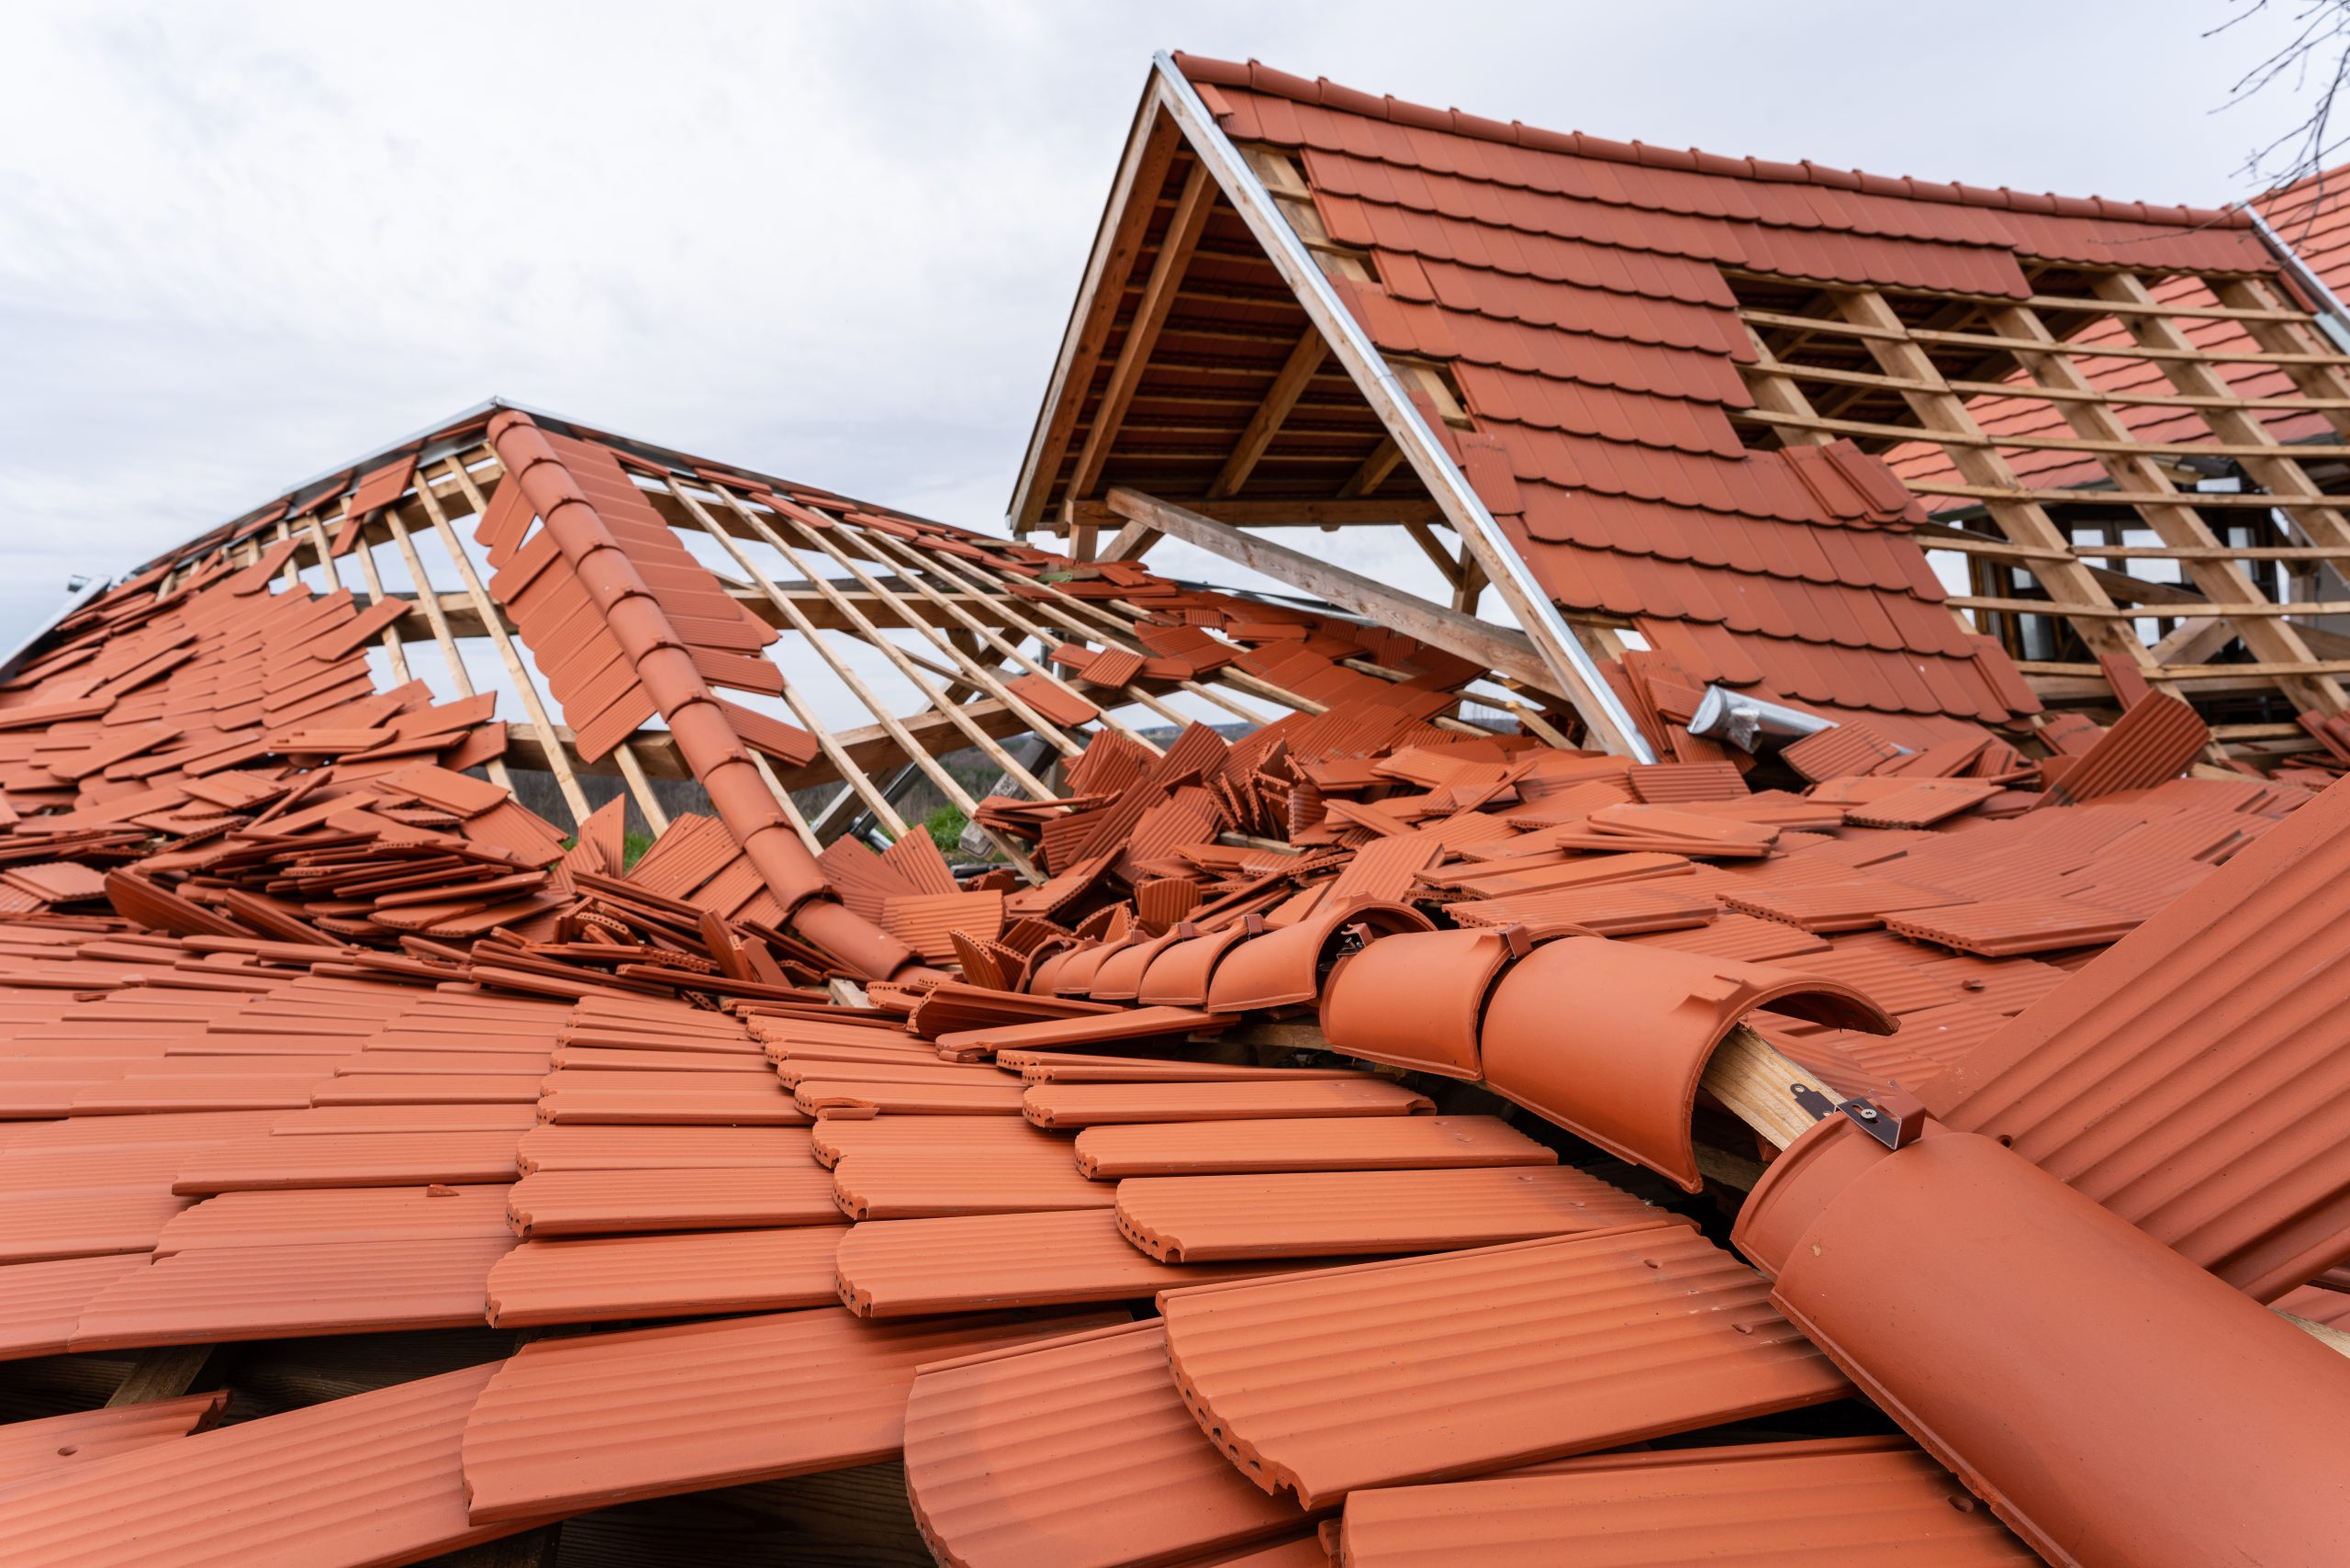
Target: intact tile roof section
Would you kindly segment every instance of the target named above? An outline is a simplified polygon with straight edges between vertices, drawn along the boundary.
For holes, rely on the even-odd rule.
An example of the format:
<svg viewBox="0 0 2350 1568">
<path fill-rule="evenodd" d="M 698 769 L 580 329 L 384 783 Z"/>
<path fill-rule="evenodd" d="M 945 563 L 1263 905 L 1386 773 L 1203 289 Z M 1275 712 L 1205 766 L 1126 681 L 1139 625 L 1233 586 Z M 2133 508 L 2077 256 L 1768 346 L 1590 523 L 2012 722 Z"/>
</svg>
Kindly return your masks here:
<svg viewBox="0 0 2350 1568">
<path fill-rule="evenodd" d="M 834 1255 L 845 1227 L 818 1226 L 771 1229 L 696 1232 L 525 1242 L 500 1259 L 487 1276 L 487 1320 L 495 1327 L 509 1327 L 786 1310 L 831 1305 L 835 1300 Z"/>
<path fill-rule="evenodd" d="M 1361 1487 L 1461 1476 L 1835 1399 L 1848 1391 L 1842 1376 L 1769 1305 L 1766 1281 L 1684 1226 L 1666 1226 L 1539 1241 L 1161 1296 L 1173 1373 L 1198 1421 L 1259 1486 L 1292 1490 L 1310 1507 Z"/>
<path fill-rule="evenodd" d="M 1858 1438 L 1608 1455 L 1539 1467 L 1542 1473 L 1437 1485 L 1366 1490 L 1348 1496 L 1342 1528 L 1343 1556 L 1349 1568 L 1431 1568 L 1468 1560 L 1488 1568 L 1546 1568 L 1564 1562 L 1584 1568 L 1648 1568 L 1663 1561 L 1797 1562 L 1816 1568 L 1867 1568 L 1884 1562 L 1930 1562 L 1941 1568 L 2026 1568 L 2040 1562 L 1926 1454 L 1899 1439 Z"/>
<path fill-rule="evenodd" d="M 926 1541 L 949 1568 L 1097 1568 L 1181 1560 L 1295 1531 L 1310 1518 L 1291 1502 L 1254 1488 L 1202 1434 L 1168 1377 L 1164 1327 L 1152 1321 L 927 1369 L 916 1378 L 906 1406 L 906 1488 Z"/>
<path fill-rule="evenodd" d="M 2336 784 L 2029 1009 L 1923 1091 L 1930 1108 L 1953 1127 L 1992 1135 L 2187 1256 L 2266 1301 L 2350 1258 L 2350 1148 L 2311 1107 L 2350 1092 L 2350 1060 L 2340 1048 L 2340 1020 L 2350 1004 L 2350 785 Z"/>
<path fill-rule="evenodd" d="M 1672 1223 L 1673 1217 L 1585 1172 L 1565 1165 L 1454 1170 L 1133 1178 L 1119 1182 L 1116 1209 L 1120 1231 L 1138 1248 L 1167 1262 L 1199 1262 L 1240 1259 L 1389 1254 L 1449 1249 L 1606 1228 Z"/>
<path fill-rule="evenodd" d="M 1078 1164 L 1087 1176 L 1101 1180 L 1144 1176 L 1292 1171 L 1413 1170 L 1555 1164 L 1557 1152 L 1494 1116 L 1419 1115 L 1405 1117 L 1278 1119 L 1096 1126 L 1079 1133 L 1073 1148 Z"/>
<path fill-rule="evenodd" d="M 891 1318 L 934 1314 L 1130 1300 L 1167 1290 L 1270 1271 L 1270 1266 L 1238 1263 L 1188 1265 L 1161 1263 L 1127 1242 L 1113 1213 L 1098 1208 L 860 1223 L 843 1239 L 836 1259 L 840 1299 L 860 1316 Z"/>
<path fill-rule="evenodd" d="M 905 1326 L 866 1323 L 835 1307 L 612 1334 L 539 1340 L 521 1349 L 483 1390 L 464 1424 L 464 1480 L 476 1522 L 527 1518 L 686 1491 L 871 1462 L 895 1455 L 901 1444 L 906 1396 L 918 1365 L 1121 1322 L 1125 1316 L 947 1317 Z"/>
<path fill-rule="evenodd" d="M 1569 610 L 1626 617 L 1700 683 L 1718 680 L 1839 708 L 2002 722 L 2028 698 L 2002 653 L 1961 628 L 1902 520 L 1918 514 L 1889 469 L 1849 446 L 1802 460 L 1745 448 L 1724 411 L 1750 402 L 1737 365 L 1753 357 L 1723 267 L 1802 278 L 2028 297 L 2019 256 L 2273 271 L 2273 262 L 2234 219 L 2182 237 L 2172 214 L 2117 204 L 2076 203 L 1609 143 L 1404 105 L 1248 65 L 1178 56 L 1229 137 L 1292 151 L 1331 240 L 1371 253 L 1379 281 L 1344 285 L 1339 296 L 1383 353 L 1441 362 L 1456 378 L 1483 448 L 1467 471 L 1545 588 Z"/>
</svg>

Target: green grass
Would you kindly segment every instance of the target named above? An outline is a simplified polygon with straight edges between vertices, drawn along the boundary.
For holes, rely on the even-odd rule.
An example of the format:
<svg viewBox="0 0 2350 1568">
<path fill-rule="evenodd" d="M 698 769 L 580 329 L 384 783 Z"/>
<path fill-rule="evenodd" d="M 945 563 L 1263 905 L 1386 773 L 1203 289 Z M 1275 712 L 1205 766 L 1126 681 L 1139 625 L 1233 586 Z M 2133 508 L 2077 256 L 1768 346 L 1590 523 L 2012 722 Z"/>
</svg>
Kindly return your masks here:
<svg viewBox="0 0 2350 1568">
<path fill-rule="evenodd" d="M 954 853 L 958 850 L 961 837 L 968 824 L 968 818 L 960 809 L 951 804 L 944 804 L 931 812 L 922 824 L 943 853 Z"/>
<path fill-rule="evenodd" d="M 652 846 L 654 840 L 652 835 L 631 829 L 623 833 L 623 868 L 632 868 Z"/>
</svg>

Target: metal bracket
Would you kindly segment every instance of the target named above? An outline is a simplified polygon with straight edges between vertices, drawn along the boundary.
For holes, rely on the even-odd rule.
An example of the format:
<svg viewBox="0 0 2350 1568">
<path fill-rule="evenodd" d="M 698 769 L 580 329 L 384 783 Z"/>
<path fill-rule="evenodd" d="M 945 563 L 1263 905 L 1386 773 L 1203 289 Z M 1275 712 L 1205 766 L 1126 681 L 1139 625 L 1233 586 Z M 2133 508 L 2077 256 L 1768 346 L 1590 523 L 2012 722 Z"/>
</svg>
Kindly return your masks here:
<svg viewBox="0 0 2350 1568">
<path fill-rule="evenodd" d="M 1840 1112 L 1889 1150 L 1897 1150 L 1916 1140 L 1922 1129 L 1923 1111 L 1921 1106 L 1913 1114 L 1897 1115 L 1861 1097 L 1837 1103 L 1806 1083 L 1791 1083 L 1790 1091 L 1797 1104 L 1818 1121 Z"/>
</svg>

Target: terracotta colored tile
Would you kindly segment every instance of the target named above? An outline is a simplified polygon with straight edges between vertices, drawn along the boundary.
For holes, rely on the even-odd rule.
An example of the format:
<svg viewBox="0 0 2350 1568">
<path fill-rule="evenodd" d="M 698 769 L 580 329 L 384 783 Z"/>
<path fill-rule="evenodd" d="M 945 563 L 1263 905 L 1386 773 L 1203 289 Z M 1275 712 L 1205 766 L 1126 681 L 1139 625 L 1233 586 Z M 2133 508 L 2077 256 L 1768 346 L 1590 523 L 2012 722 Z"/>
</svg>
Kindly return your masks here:
<svg viewBox="0 0 2350 1568">
<path fill-rule="evenodd" d="M 1066 1141 L 1038 1137 L 1035 1148 L 984 1152 L 963 1148 L 856 1154 L 839 1159 L 834 1167 L 834 1191 L 842 1212 L 856 1221 L 1110 1207 L 1115 1200 L 1114 1190 L 1080 1175 Z"/>
<path fill-rule="evenodd" d="M 1585 937 L 1571 937 L 1539 946 L 1506 972 L 1486 1010 L 1480 1036 L 1486 1085 L 1621 1158 L 1657 1171 L 1694 1193 L 1703 1187 L 1690 1126 L 1700 1079 L 1718 1047 L 1744 1015 L 1760 1008 L 1843 1027 L 1889 1033 L 1894 1022 L 1854 988 L 1793 968 L 1775 968 Z"/>
<path fill-rule="evenodd" d="M 1404 1118 L 1370 1117 L 1187 1122 L 1093 1126 L 1078 1135 L 1074 1150 L 1079 1167 L 1090 1178 L 1105 1182 L 1125 1177 L 1281 1171 L 1434 1170 L 1494 1166 L 1544 1166 L 1557 1163 L 1556 1152 L 1493 1116 L 1417 1115 Z"/>
<path fill-rule="evenodd" d="M 1312 1506 L 1357 1490 L 1501 1468 L 1835 1399 L 1848 1391 L 1841 1376 L 1769 1305 L 1766 1282 L 1689 1228 L 1669 1226 L 1555 1239 L 1162 1295 L 1170 1364 L 1187 1403 L 1244 1473 L 1266 1490 L 1289 1489 Z"/>
<path fill-rule="evenodd" d="M 940 1048 L 955 1052 L 996 1052 L 1002 1050 L 1056 1050 L 1075 1046 L 1163 1036 L 1178 1036 L 1225 1027 L 1229 1019 L 1193 1009 L 1143 1005 L 1105 1014 L 1014 1024 L 978 1030 L 960 1031 L 937 1036 Z"/>
<path fill-rule="evenodd" d="M 2269 1300 L 2344 1259 L 2350 1219 L 2342 1195 L 2344 1147 L 2320 1118 L 2274 1120 L 2256 1108 L 2324 1096 L 2341 1064 L 2324 1019 L 2338 1014 L 2344 922 L 2341 859 L 2350 840 L 2350 794 L 2337 785 L 2219 869 L 2188 899 L 2153 917 L 1930 1086 L 1928 1103 L 1952 1126 L 2011 1138 L 2017 1151 L 2241 1288 Z"/>
<path fill-rule="evenodd" d="M 829 1118 L 817 1122 L 806 1134 L 813 1159 L 832 1168 L 841 1159 L 859 1153 L 938 1155 L 968 1150 L 977 1157 L 1002 1153 L 1017 1159 L 1046 1141 L 1068 1154 L 1073 1146 L 1070 1139 L 1033 1127 L 1018 1118 L 983 1117 L 923 1118 L 885 1116 L 868 1119 Z"/>
<path fill-rule="evenodd" d="M 560 1091 L 545 1093 L 540 1102 L 542 1120 L 554 1125 L 764 1126 L 804 1126 L 810 1113 L 798 1106 L 770 1077 L 737 1089 L 729 1074 L 722 1084 L 704 1081 L 719 1075 L 690 1073 L 639 1075 L 612 1072 L 587 1072 L 572 1075 Z M 617 1081 L 643 1078 L 676 1079 L 675 1084 Z"/>
<path fill-rule="evenodd" d="M 1345 1560 L 1362 1568 L 1429 1568 L 1470 1556 L 1494 1568 L 1528 1568 L 1568 1561 L 1601 1568 L 1640 1568 L 1668 1554 L 1693 1561 L 1707 1557 L 1859 1565 L 1909 1555 L 1958 1568 L 2020 1568 L 2039 1561 L 1922 1451 L 1897 1439 L 1856 1438 L 1606 1455 L 1538 1467 L 1544 1474 L 1362 1491 L 1348 1496 L 1343 1529 Z"/>
<path fill-rule="evenodd" d="M 118 1254 L 0 1267 L 0 1361 L 64 1353 L 84 1307 L 117 1281 L 149 1265 L 144 1256 Z"/>
<path fill-rule="evenodd" d="M 115 1279 L 84 1306 L 70 1343 L 75 1351 L 151 1345 L 298 1337 L 373 1329 L 457 1327 L 480 1320 L 485 1280 L 492 1263 L 513 1245 L 510 1238 L 441 1238 L 416 1240 L 319 1242 L 289 1247 L 207 1247 L 184 1251 Z"/>
<path fill-rule="evenodd" d="M 0 1197 L 0 1263 L 9 1264 L 118 1253 L 143 1253 L 154 1247 L 157 1236 L 172 1217 L 194 1200 L 175 1196 L 159 1186 L 146 1189 L 127 1188 L 95 1192 L 47 1193 Z"/>
<path fill-rule="evenodd" d="M 1270 1271 L 1266 1266 L 1244 1264 L 1169 1265 L 1154 1260 L 1122 1238 L 1113 1213 L 1093 1209 L 873 1222 L 855 1226 L 842 1243 L 836 1260 L 841 1299 L 860 1316 L 891 1318 L 935 1313 L 1130 1300 L 1185 1285 Z"/>
<path fill-rule="evenodd" d="M 2014 899 L 1992 902 L 1947 904 L 1886 916 L 1886 927 L 1908 937 L 1991 957 L 2058 951 L 2112 943 L 2140 924 L 2143 916 L 2076 901 L 2053 897 Z"/>
<path fill-rule="evenodd" d="M 153 1249 L 159 1257 L 207 1247 L 302 1247 L 319 1243 L 439 1238 L 506 1239 L 506 1186 L 365 1187 L 229 1193 L 205 1199 L 164 1226 Z"/>
<path fill-rule="evenodd" d="M 487 1319 L 495 1327 L 510 1327 L 627 1319 L 774 1311 L 832 1305 L 836 1301 L 834 1260 L 843 1226 L 811 1226 L 802 1227 L 573 1238 L 525 1242 L 498 1260 L 487 1278 Z"/>
<path fill-rule="evenodd" d="M 1315 1080 L 1299 1082 L 1056 1084 L 1037 1085 L 1025 1091 L 1024 1114 L 1031 1123 L 1043 1127 L 1087 1127 L 1116 1123 L 1213 1122 L 1260 1118 L 1401 1116 L 1435 1108 L 1432 1101 L 1404 1087 L 1366 1074 L 1358 1081 Z"/>
<path fill-rule="evenodd" d="M 906 1394 L 921 1364 L 1100 1327 L 1121 1319 L 1104 1315 L 956 1317 L 909 1325 L 867 1324 L 835 1307 L 620 1333 L 536 1340 L 502 1365 L 473 1406 L 464 1432 L 464 1479 L 473 1518 L 485 1522 L 576 1512 L 622 1501 L 846 1467 L 891 1458 L 901 1446 Z"/>
<path fill-rule="evenodd" d="M 227 1391 L 214 1391 L 12 1422 L 0 1431 L 0 1499 L 35 1490 L 100 1461 L 157 1444 L 172 1442 L 214 1422 L 227 1398 Z"/>
<path fill-rule="evenodd" d="M 937 1560 L 955 1568 L 1113 1568 L 1239 1547 L 1297 1529 L 1312 1517 L 1249 1485 L 1202 1434 L 1167 1376 L 1164 1330 L 1158 1323 L 1140 1323 L 928 1367 L 915 1380 L 907 1401 L 904 1443 L 908 1497 Z"/>
<path fill-rule="evenodd" d="M 524 1177 L 509 1191 L 508 1208 L 514 1233 L 528 1238 L 570 1235 L 837 1224 L 841 1218 L 829 1173 L 811 1160 L 796 1166 L 667 1170 L 539 1170 Z"/>
<path fill-rule="evenodd" d="M 415 1186 L 437 1182 L 453 1184 L 505 1182 L 516 1177 L 515 1136 L 505 1132 L 424 1133 L 392 1132 L 320 1135 L 302 1137 L 252 1137 L 190 1152 L 180 1165 L 172 1191 L 186 1194 L 306 1188 Z"/>
<path fill-rule="evenodd" d="M 809 1131 L 792 1127 L 683 1127 L 577 1126 L 537 1127 L 522 1135 L 517 1146 L 520 1171 L 798 1167 L 810 1158 Z"/>
<path fill-rule="evenodd" d="M 12 1561 L 32 1568 L 143 1568 L 158 1562 L 263 1568 L 352 1568 L 417 1561 L 528 1527 L 529 1520 L 481 1527 L 468 1523 L 458 1448 L 468 1413 L 496 1368 L 476 1367 L 330 1401 L 121 1453 L 81 1468 L 59 1484 L 0 1503 L 0 1529 L 12 1543 Z M 140 1528 L 114 1533 L 92 1529 L 93 1519 L 136 1515 Z M 290 1489 L 309 1506 L 290 1510 L 279 1506 Z"/>
<path fill-rule="evenodd" d="M 870 1115 L 876 1114 L 927 1117 L 1016 1116 L 1024 1103 L 1017 1082 L 985 1082 L 967 1084 L 895 1083 L 845 1076 L 841 1078 L 811 1078 L 794 1091 L 799 1108 L 807 1114 L 822 1117 L 828 1114 Z"/>
<path fill-rule="evenodd" d="M 1118 1227 L 1131 1243 L 1165 1262 L 1203 1262 L 1239 1259 L 1362 1256 L 1441 1250 L 1627 1226 L 1676 1223 L 1671 1215 L 1572 1166 L 1528 1166 L 1473 1169 L 1129 1178 L 1117 1183 Z"/>
</svg>

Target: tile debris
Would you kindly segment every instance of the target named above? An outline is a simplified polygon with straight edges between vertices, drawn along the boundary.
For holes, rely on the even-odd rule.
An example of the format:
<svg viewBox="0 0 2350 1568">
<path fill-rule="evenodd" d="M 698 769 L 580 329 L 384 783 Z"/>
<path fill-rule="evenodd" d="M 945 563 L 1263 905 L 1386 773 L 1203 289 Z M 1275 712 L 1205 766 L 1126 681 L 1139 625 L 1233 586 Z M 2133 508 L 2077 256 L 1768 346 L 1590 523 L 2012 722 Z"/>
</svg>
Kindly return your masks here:
<svg viewBox="0 0 2350 1568">
<path fill-rule="evenodd" d="M 1920 1556 L 1961 1563 L 2334 1560 L 2350 1392 L 2341 913 L 2350 743 L 2332 633 L 2236 599 L 2322 577 L 2211 566 L 2237 529 L 2301 528 L 2284 564 L 2340 558 L 2325 476 L 2344 362 L 2248 218 L 1918 183 L 1550 134 L 1245 66 L 1177 56 L 1157 68 L 1102 254 L 1134 275 L 1082 300 L 1012 521 L 1069 534 L 1060 554 L 495 403 L 260 507 L 85 599 L 0 672 L 0 1525 L 10 1562 L 396 1565 L 517 1534 L 513 1562 L 714 1561 L 740 1553 L 742 1518 L 782 1519 L 840 1560 L 1104 1567 Z M 1298 598 L 1191 586 L 1139 563 L 1162 532 L 1287 521 L 1474 532 L 1449 611 L 1275 553 Z M 2185 571 L 2120 612 L 2056 508 L 2145 506 Z M 1473 614 L 1489 577 L 1559 607 L 1583 659 Z M 2221 461 L 2237 488 L 2078 496 L 2119 445 L 2143 486 Z M 2031 414 L 2032 392 L 2063 408 L 2132 410 L 2115 436 Z M 1262 248 L 1285 225 L 1319 279 L 1280 273 Z M 1926 551 L 1972 562 L 1971 593 L 1946 591 Z M 2213 633 L 2140 646 L 2138 619 Z"/>
</svg>

